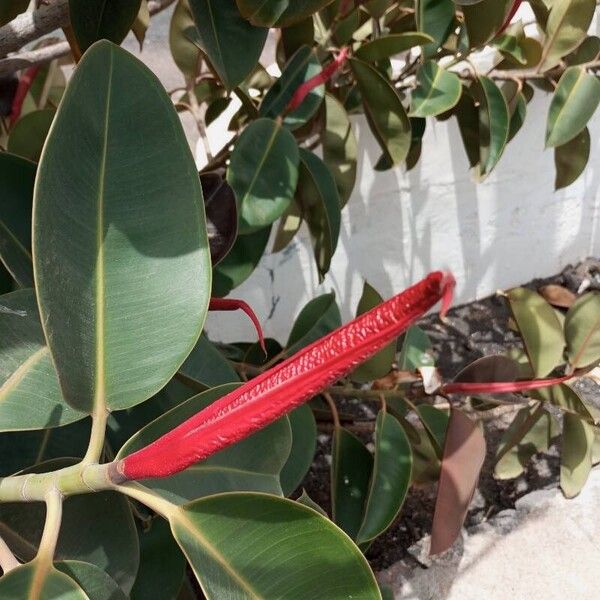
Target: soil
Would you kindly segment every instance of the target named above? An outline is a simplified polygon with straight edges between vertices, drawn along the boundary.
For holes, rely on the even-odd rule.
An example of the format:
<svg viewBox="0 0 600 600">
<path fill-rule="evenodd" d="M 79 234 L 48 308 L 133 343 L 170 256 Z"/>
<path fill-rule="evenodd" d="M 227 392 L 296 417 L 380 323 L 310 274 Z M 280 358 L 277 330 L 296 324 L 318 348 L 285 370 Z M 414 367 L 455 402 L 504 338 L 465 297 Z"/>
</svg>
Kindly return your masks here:
<svg viewBox="0 0 600 600">
<path fill-rule="evenodd" d="M 521 345 L 521 339 L 508 327 L 510 313 L 506 300 L 499 294 L 452 309 L 449 314 L 449 322 L 443 325 L 435 315 L 425 317 L 419 324 L 428 334 L 432 342 L 436 365 L 444 377 L 450 379 L 469 363 L 482 356 L 505 353 L 511 348 Z M 514 506 L 517 499 L 533 490 L 557 486 L 559 479 L 559 448 L 556 442 L 549 452 L 535 456 L 521 476 L 512 480 L 496 480 L 493 476 L 494 457 L 503 431 L 511 422 L 514 412 L 484 422 L 487 445 L 487 456 L 477 490 L 467 517 L 466 526 L 477 524 L 503 510 Z M 367 552 L 367 558 L 375 571 L 381 570 L 400 560 L 417 564 L 408 549 L 430 531 L 436 496 L 436 485 L 432 485 L 411 488 L 398 519 L 383 535 L 376 539 Z M 330 486 L 331 438 L 330 434 L 320 434 L 314 462 L 302 485 L 312 499 L 330 513 Z M 589 259 L 574 267 L 570 266 L 554 277 L 533 280 L 525 286 L 535 290 L 550 283 L 559 284 L 579 294 L 585 289 L 600 289 L 600 260 Z M 600 407 L 600 386 L 588 382 L 581 390 L 586 400 Z M 365 416 L 375 416 L 368 405 L 341 406 L 341 410 L 360 411 Z"/>
</svg>

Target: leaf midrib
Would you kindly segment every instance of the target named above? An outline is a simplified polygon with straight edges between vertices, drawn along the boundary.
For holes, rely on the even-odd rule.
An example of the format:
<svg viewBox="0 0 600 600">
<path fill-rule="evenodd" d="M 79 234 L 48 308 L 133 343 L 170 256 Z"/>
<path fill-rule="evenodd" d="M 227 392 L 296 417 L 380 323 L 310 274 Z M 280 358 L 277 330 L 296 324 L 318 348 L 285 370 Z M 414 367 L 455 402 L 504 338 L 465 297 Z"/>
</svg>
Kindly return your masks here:
<svg viewBox="0 0 600 600">
<path fill-rule="evenodd" d="M 43 357 L 49 354 L 48 346 L 43 346 L 28 357 L 7 379 L 0 388 L 0 403 L 6 400 L 10 394 L 24 379 L 31 369 L 41 361 Z"/>
</svg>

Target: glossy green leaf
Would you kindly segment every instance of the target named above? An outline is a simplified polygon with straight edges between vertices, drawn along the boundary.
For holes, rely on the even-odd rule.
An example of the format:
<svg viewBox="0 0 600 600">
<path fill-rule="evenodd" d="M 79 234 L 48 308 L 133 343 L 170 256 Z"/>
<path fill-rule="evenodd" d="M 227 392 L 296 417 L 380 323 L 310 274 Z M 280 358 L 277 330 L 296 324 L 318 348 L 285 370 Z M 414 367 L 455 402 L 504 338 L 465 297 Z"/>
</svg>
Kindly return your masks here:
<svg viewBox="0 0 600 600">
<path fill-rule="evenodd" d="M 526 288 L 514 288 L 507 293 L 509 304 L 523 340 L 528 357 L 536 377 L 545 377 L 557 366 L 562 363 L 565 340 L 561 325 L 557 318 L 553 309 L 539 294 Z"/>
<path fill-rule="evenodd" d="M 184 551 L 206 595 L 210 598 L 226 598 L 230 600 L 247 600 L 251 598 L 285 598 L 289 600 L 340 600 L 353 597 L 363 600 L 379 600 L 380 596 L 375 579 L 364 557 L 347 536 L 321 514 L 296 502 L 262 494 L 233 493 L 218 495 L 196 501 L 173 512 L 170 516 L 171 527 L 178 542 Z M 327 577 L 323 577 L 323 566 L 327 565 Z"/>
<path fill-rule="evenodd" d="M 289 205 L 295 192 L 298 176 L 299 153 L 297 143 L 289 131 L 271 119 L 262 118 L 255 121 L 243 131 L 233 150 L 227 173 L 227 180 L 235 192 L 239 207 L 239 227 L 242 234 L 254 232 L 269 225 L 282 215 Z"/>
<path fill-rule="evenodd" d="M 189 380 L 195 384 L 209 388 L 215 386 L 239 381 L 239 376 L 223 355 L 203 333 L 192 351 L 188 356 L 180 368 L 179 373 L 184 379 Z"/>
<path fill-rule="evenodd" d="M 459 101 L 462 91 L 460 80 L 457 75 L 440 67 L 435 61 L 431 60 L 421 65 L 417 72 L 417 86 L 412 95 L 410 117 L 419 117 L 435 116 L 443 113 L 455 106 Z"/>
<path fill-rule="evenodd" d="M 308 404 L 304 404 L 288 413 L 292 436 L 292 444 L 288 458 L 280 473 L 281 487 L 285 496 L 289 496 L 301 483 L 312 464 L 316 450 L 317 432 L 316 422 L 312 410 Z"/>
<path fill-rule="evenodd" d="M 592 364 L 600 359 L 600 292 L 590 292 L 580 296 L 567 312 L 564 329 L 567 342 L 567 354 L 569 362 L 573 367 L 578 368 Z"/>
<path fill-rule="evenodd" d="M 573 414 L 586 421 L 592 424 L 596 422 L 597 409 L 585 403 L 577 391 L 567 384 L 560 384 L 529 392 L 532 397 L 552 404 L 560 408 L 562 412 Z"/>
<path fill-rule="evenodd" d="M 331 477 L 331 492 L 332 518 L 350 537 L 355 538 L 360 530 L 363 521 L 366 502 L 369 495 L 369 486 L 373 468 L 373 457 L 361 441 L 353 434 L 344 428 L 336 427 L 333 438 Z"/>
<path fill-rule="evenodd" d="M 329 517 L 328 516 L 324 509 L 313 500 L 312 500 L 304 488 L 301 495 L 295 500 L 299 503 L 312 509 L 321 514 L 325 517 Z"/>
<path fill-rule="evenodd" d="M 427 59 L 436 54 L 439 48 L 446 40 L 451 32 L 455 17 L 455 6 L 452 0 L 417 0 L 415 14 L 417 27 L 419 31 L 428 35 L 433 38 L 434 43 L 424 46 L 424 54 Z"/>
<path fill-rule="evenodd" d="M 69 577 L 76 582 L 85 593 L 88 600 L 126 600 L 128 598 L 115 581 L 103 570 L 92 564 L 77 560 L 68 560 L 55 563 L 56 569 Z"/>
<path fill-rule="evenodd" d="M 546 146 L 552 147 L 564 144 L 570 141 L 582 131 L 594 113 L 600 101 L 600 82 L 596 76 L 588 73 L 581 67 L 569 67 L 561 76 L 550 105 L 546 131 Z"/>
<path fill-rule="evenodd" d="M 187 79 L 197 77 L 199 67 L 199 63 L 202 53 L 189 34 L 190 31 L 195 31 L 195 25 L 188 0 L 178 0 L 170 22 L 169 37 L 169 45 L 173 59 L 177 66 Z"/>
<path fill-rule="evenodd" d="M 31 254 L 31 214 L 36 167 L 34 163 L 17 156 L 6 153 L 0 153 L 0 179 L 2 187 L 2 201 L 0 205 L 0 258 L 18 284 L 24 287 L 33 287 L 33 270 Z"/>
<path fill-rule="evenodd" d="M 0 597 L 5 600 L 57 600 L 95 600 L 87 596 L 75 581 L 63 573 L 52 567 L 45 569 L 39 562 L 35 561 L 16 568 L 0 578 Z"/>
<path fill-rule="evenodd" d="M 586 482 L 592 467 L 592 453 L 594 441 L 594 430 L 593 426 L 582 420 L 578 416 L 566 413 L 563 419 L 563 432 L 561 440 L 561 452 L 560 485 L 565 496 L 569 499 L 578 495 Z"/>
<path fill-rule="evenodd" d="M 457 120 L 460 134 L 470 167 L 474 167 L 478 164 L 480 159 L 479 118 L 479 110 L 475 103 L 473 96 L 466 88 L 463 88 L 463 92 L 459 101 L 454 110 Z"/>
<path fill-rule="evenodd" d="M 131 28 L 139 12 L 141 0 L 69 0 L 69 8 L 70 22 L 82 53 L 95 42 L 102 39 L 106 39 L 117 44 L 122 42 Z"/>
<path fill-rule="evenodd" d="M 431 343 L 427 335 L 422 329 L 415 325 L 409 328 L 404 335 L 402 339 L 401 349 L 398 361 L 398 368 L 403 371 L 415 371 L 420 367 L 435 365 L 431 352 Z"/>
<path fill-rule="evenodd" d="M 27 159 L 36 163 L 40 158 L 42 149 L 55 115 L 55 109 L 49 108 L 31 112 L 21 117 L 10 131 L 7 146 L 7 151 Z"/>
<path fill-rule="evenodd" d="M 301 208 L 303 217 L 307 224 L 310 232 L 313 250 L 321 282 L 329 270 L 332 258 L 337 246 L 340 229 L 341 217 L 341 211 L 340 202 L 334 178 L 324 162 L 314 153 L 301 147 L 300 152 L 300 166 L 296 198 L 297 203 Z"/>
<path fill-rule="evenodd" d="M 484 45 L 494 37 L 504 22 L 507 15 L 513 4 L 513 0 L 483 0 L 475 4 L 462 7 L 463 11 L 467 34 L 470 48 L 476 48 Z"/>
<path fill-rule="evenodd" d="M 148 399 L 169 380 L 196 343 L 204 321 L 210 293 L 210 260 L 199 180 L 189 148 L 172 103 L 152 73 L 134 57 L 108 42 L 99 42 L 85 54 L 69 84 L 39 165 L 34 205 L 33 243 L 36 283 L 42 319 L 66 401 L 82 410 L 91 411 L 94 406 L 121 410 Z M 139 140 L 144 139 L 144 153 L 139 153 Z M 56 271 L 60 272 L 60 286 L 56 285 Z"/>
<path fill-rule="evenodd" d="M 422 32 L 404 32 L 406 33 L 390 34 L 376 38 L 360 46 L 355 53 L 356 57 L 364 61 L 376 62 L 393 56 L 417 46 L 422 46 L 435 41 L 430 35 Z"/>
<path fill-rule="evenodd" d="M 556 146 L 554 150 L 554 159 L 556 172 L 555 181 L 555 191 L 569 186 L 577 180 L 586 168 L 589 159 L 591 142 L 590 135 L 588 128 L 584 126 L 584 129 L 571 140 L 564 144 Z"/>
<path fill-rule="evenodd" d="M 546 71 L 557 65 L 563 57 L 579 46 L 586 36 L 594 14 L 596 6 L 595 0 L 554 0 L 552 4 L 546 27 L 546 35 L 541 62 L 539 66 L 540 71 Z"/>
<path fill-rule="evenodd" d="M 279 477 L 290 453 L 292 442 L 292 436 L 288 418 L 284 417 L 236 444 L 225 449 L 177 474 L 165 478 L 148 480 L 146 484 L 171 501 L 180 503 L 201 497 L 228 491 L 259 491 L 278 495 L 282 494 Z M 148 445 L 236 387 L 234 384 L 215 387 L 195 396 L 175 407 L 145 427 L 128 441 L 119 452 L 118 457 L 122 458 Z"/>
<path fill-rule="evenodd" d="M 268 91 L 263 100 L 260 107 L 260 113 L 261 117 L 274 118 L 283 114 L 298 87 L 308 80 L 321 72 L 322 68 L 314 50 L 308 46 L 302 46 L 294 54 L 285 66 L 280 76 Z M 305 124 L 318 110 L 323 100 L 325 92 L 325 87 L 324 84 L 314 87 L 300 105 L 294 110 L 284 115 L 283 124 L 293 130 Z"/>
<path fill-rule="evenodd" d="M 390 370 L 395 358 L 396 348 L 396 342 L 394 341 L 369 359 L 358 366 L 350 376 L 352 380 L 362 383 L 366 383 L 380 378 L 387 374 Z M 357 307 L 356 315 L 358 316 L 382 303 L 383 299 L 379 293 L 370 285 L 365 281 L 363 285 L 363 291 Z"/>
<path fill-rule="evenodd" d="M 176 598 L 185 574 L 186 561 L 172 535 L 167 522 L 161 518 L 155 517 L 147 527 L 139 528 L 140 556 L 140 565 L 135 582 L 130 595 L 130 600 L 172 600 Z"/>
<path fill-rule="evenodd" d="M 398 514 L 404 502 L 411 480 L 412 461 L 411 448 L 404 430 L 396 418 L 384 411 L 380 411 L 377 418 L 375 433 L 375 454 L 368 498 L 365 506 L 363 522 L 357 536 L 358 543 L 364 543 L 374 539 L 390 526 Z"/>
<path fill-rule="evenodd" d="M 0 6 L 0 26 L 3 26 L 11 21 L 20 14 L 26 11 L 29 5 L 29 0 L 10 0 L 3 2 Z"/>
<path fill-rule="evenodd" d="M 66 78 L 58 60 L 55 60 L 42 66 L 35 77 L 27 95 L 24 100 L 21 115 L 25 114 L 41 108 L 55 108 L 58 106 L 66 87 Z"/>
<path fill-rule="evenodd" d="M 257 25 L 261 25 L 266 27 L 275 26 L 279 28 L 287 27 L 307 18 L 332 2 L 334 0 L 236 0 L 241 13 L 251 22 Z"/>
<path fill-rule="evenodd" d="M 228 254 L 213 270 L 213 295 L 220 297 L 226 296 L 235 288 L 245 281 L 254 271 L 263 255 L 270 237 L 271 227 L 266 227 L 254 233 L 245 235 L 239 235 L 236 241 Z"/>
<path fill-rule="evenodd" d="M 449 416 L 448 412 L 427 404 L 422 404 L 417 407 L 417 413 L 430 439 L 438 457 L 441 459 L 447 430 L 448 426 Z"/>
<path fill-rule="evenodd" d="M 73 422 L 85 417 L 85 413 L 72 408 L 63 400 L 55 369 L 42 331 L 34 290 L 28 289 L 13 292 L 0 297 L 0 431 L 29 430 L 55 427 Z"/>
<path fill-rule="evenodd" d="M 479 109 L 480 164 L 480 173 L 482 177 L 489 174 L 499 161 L 508 139 L 510 123 L 508 108 L 506 101 L 501 91 L 495 83 L 487 77 L 481 75 L 474 84 L 472 89 L 480 104 Z"/>
<path fill-rule="evenodd" d="M 329 293 L 318 296 L 307 303 L 295 320 L 290 333 L 286 346 L 286 355 L 291 355 L 337 328 L 341 325 L 341 318 L 340 311 L 333 293 Z"/>
<path fill-rule="evenodd" d="M 331 94 L 325 94 L 325 114 L 324 129 L 321 137 L 323 152 L 323 160 L 333 175 L 335 180 L 342 208 L 347 202 L 355 186 L 357 166 L 357 142 L 347 113 L 341 102 Z"/>
<path fill-rule="evenodd" d="M 569 66 L 577 65 L 593 61 L 600 53 L 600 37 L 592 35 L 585 38 L 581 44 L 570 54 L 564 57 L 564 62 Z"/>
<path fill-rule="evenodd" d="M 366 115 L 370 127 L 378 142 L 384 154 L 384 165 L 390 166 L 402 163 L 406 158 L 410 147 L 411 137 L 411 125 L 401 101 L 395 89 L 390 83 L 379 71 L 369 64 L 356 59 L 349 59 L 362 96 Z"/>
<path fill-rule="evenodd" d="M 196 24 L 200 47 L 209 59 L 212 66 L 227 89 L 231 90 L 243 81 L 256 65 L 261 54 L 269 29 L 255 26 L 241 16 L 234 1 L 210 0 L 188 0 Z"/>
</svg>

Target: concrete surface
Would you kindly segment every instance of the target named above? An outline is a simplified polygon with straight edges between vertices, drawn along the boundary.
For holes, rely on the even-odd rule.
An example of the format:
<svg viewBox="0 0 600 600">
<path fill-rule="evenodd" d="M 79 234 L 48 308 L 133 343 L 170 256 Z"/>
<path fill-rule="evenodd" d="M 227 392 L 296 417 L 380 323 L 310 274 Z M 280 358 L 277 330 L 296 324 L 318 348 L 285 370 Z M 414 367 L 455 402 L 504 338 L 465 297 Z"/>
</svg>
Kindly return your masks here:
<svg viewBox="0 0 600 600">
<path fill-rule="evenodd" d="M 597 514 L 600 503 L 600 469 L 594 469 L 580 496 L 567 501 L 558 489 L 534 491 L 518 501 L 515 510 L 506 510 L 490 520 L 464 533 L 462 538 L 445 554 L 431 562 L 426 556 L 429 539 L 423 539 L 411 552 L 424 566 L 411 569 L 400 562 L 377 576 L 381 582 L 391 586 L 397 600 L 597 600 L 600 593 L 600 519 Z"/>
</svg>

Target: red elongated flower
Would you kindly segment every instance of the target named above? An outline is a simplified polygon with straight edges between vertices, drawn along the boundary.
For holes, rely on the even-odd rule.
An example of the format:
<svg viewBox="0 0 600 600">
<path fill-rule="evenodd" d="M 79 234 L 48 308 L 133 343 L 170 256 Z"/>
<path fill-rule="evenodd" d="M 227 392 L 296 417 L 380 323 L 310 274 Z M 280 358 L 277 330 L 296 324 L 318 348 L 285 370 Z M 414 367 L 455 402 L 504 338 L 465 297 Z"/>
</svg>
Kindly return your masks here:
<svg viewBox="0 0 600 600">
<path fill-rule="evenodd" d="M 344 63 L 348 59 L 349 47 L 343 47 L 333 61 L 323 68 L 321 72 L 306 81 L 299 86 L 294 93 L 290 101 L 284 111 L 284 113 L 288 113 L 294 110 L 300 106 L 308 94 L 315 88 L 327 82 L 333 75 Z"/>
<path fill-rule="evenodd" d="M 20 78 L 16 92 L 12 102 L 10 120 L 10 127 L 17 121 L 21 114 L 24 101 L 31 86 L 41 67 L 38 65 L 27 69 Z"/>
<path fill-rule="evenodd" d="M 578 371 L 568 375 L 545 379 L 526 380 L 509 382 L 454 382 L 446 384 L 440 387 L 440 392 L 448 394 L 459 393 L 467 394 L 496 393 L 517 393 L 523 391 L 539 389 L 559 384 L 579 375 Z"/>
<path fill-rule="evenodd" d="M 252 309 L 245 301 L 237 299 L 211 298 L 209 305 L 209 310 L 214 311 L 229 311 L 242 310 L 251 320 L 256 330 L 262 350 L 265 354 L 267 353 L 262 328 L 256 315 Z"/>
<path fill-rule="evenodd" d="M 171 475 L 239 441 L 310 399 L 391 342 L 441 299 L 447 308 L 455 283 L 451 274 L 438 271 L 430 274 L 423 280 L 310 345 L 284 361 L 221 398 L 146 447 L 119 461 L 115 467 L 121 478 L 130 480 Z"/>
</svg>

